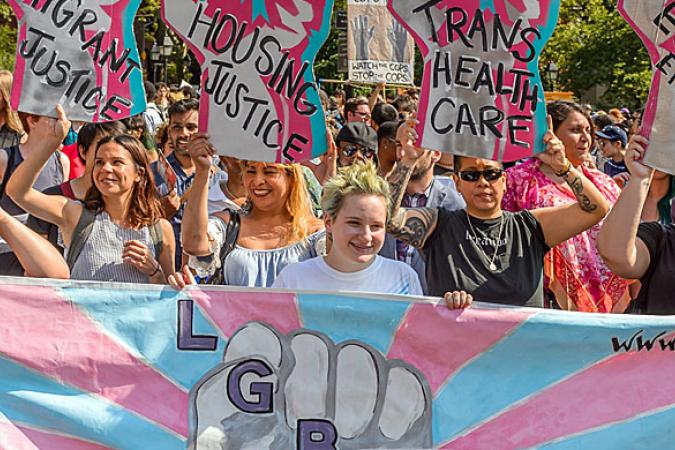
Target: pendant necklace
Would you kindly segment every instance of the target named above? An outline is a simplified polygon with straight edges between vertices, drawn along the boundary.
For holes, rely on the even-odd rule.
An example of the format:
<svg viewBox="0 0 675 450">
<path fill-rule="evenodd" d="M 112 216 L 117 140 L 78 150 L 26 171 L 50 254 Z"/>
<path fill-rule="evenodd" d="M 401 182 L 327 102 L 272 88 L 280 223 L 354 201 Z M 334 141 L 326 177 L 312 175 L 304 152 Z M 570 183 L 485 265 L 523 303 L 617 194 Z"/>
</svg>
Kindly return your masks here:
<svg viewBox="0 0 675 450">
<path fill-rule="evenodd" d="M 497 267 L 495 263 L 496 258 L 501 240 L 504 222 L 503 213 L 500 217 L 500 224 L 498 236 L 494 251 L 492 258 L 489 258 L 478 242 L 478 237 L 476 232 L 471 222 L 468 212 L 466 214 L 468 223 L 474 238 L 474 242 L 479 250 L 480 254 L 489 262 L 488 268 L 492 271 L 496 271 Z"/>
</svg>

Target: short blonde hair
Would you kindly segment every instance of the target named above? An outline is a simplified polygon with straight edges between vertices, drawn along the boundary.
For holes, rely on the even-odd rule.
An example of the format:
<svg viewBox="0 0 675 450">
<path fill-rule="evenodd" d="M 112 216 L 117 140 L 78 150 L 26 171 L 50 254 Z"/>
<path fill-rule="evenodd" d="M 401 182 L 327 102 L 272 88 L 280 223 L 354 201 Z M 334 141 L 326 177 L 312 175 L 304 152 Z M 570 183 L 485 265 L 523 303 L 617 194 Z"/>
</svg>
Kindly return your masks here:
<svg viewBox="0 0 675 450">
<path fill-rule="evenodd" d="M 359 195 L 370 195 L 379 196 L 384 198 L 387 212 L 387 222 L 391 214 L 392 204 L 389 187 L 388 183 L 378 174 L 377 169 L 372 162 L 358 162 L 354 164 L 340 169 L 336 176 L 328 180 L 324 186 L 321 201 L 321 206 L 324 213 L 332 217 L 336 217 L 340 210 L 346 197 L 353 194 Z"/>
</svg>

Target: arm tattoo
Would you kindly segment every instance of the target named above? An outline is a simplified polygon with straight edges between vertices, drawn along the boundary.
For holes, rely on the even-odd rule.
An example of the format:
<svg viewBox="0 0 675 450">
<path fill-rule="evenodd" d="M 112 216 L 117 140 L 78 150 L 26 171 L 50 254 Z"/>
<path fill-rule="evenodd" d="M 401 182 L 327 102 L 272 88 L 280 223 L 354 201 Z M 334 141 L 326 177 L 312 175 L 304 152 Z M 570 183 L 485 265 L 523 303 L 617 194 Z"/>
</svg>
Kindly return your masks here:
<svg viewBox="0 0 675 450">
<path fill-rule="evenodd" d="M 563 177 L 572 190 L 575 195 L 582 210 L 589 213 L 595 211 L 598 206 L 590 200 L 584 192 L 584 188 L 582 180 L 578 176 L 574 176 L 571 180 L 567 177 Z"/>
<path fill-rule="evenodd" d="M 389 182 L 390 192 L 393 208 L 392 217 L 396 217 L 411 174 L 413 167 L 405 165 L 399 162 L 396 166 L 394 170 L 389 176 L 387 180 Z"/>
<path fill-rule="evenodd" d="M 434 208 L 420 208 L 410 209 L 402 208 L 396 217 L 391 220 L 387 230 L 398 239 L 404 241 L 417 248 L 421 248 L 429 234 L 433 231 L 433 227 L 437 216 L 437 210 Z"/>
</svg>

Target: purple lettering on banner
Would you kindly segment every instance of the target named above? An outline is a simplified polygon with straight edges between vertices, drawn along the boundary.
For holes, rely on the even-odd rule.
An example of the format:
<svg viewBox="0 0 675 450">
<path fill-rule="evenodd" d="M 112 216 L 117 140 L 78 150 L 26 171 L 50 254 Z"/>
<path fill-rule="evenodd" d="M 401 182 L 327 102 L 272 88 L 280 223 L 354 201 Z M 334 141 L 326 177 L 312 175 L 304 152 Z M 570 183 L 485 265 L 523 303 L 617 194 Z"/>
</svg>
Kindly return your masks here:
<svg viewBox="0 0 675 450">
<path fill-rule="evenodd" d="M 179 350 L 202 351 L 216 351 L 218 338 L 215 336 L 193 335 L 193 312 L 194 302 L 191 300 L 178 300 L 178 326 L 177 345 Z"/>
<path fill-rule="evenodd" d="M 317 419 L 309 420 L 301 420 L 297 421 L 297 443 L 296 448 L 299 450 L 336 450 L 337 434 L 335 427 L 330 421 Z M 313 435 L 320 435 L 320 439 L 314 439 Z"/>
<path fill-rule="evenodd" d="M 273 373 L 271 369 L 267 364 L 260 360 L 253 359 L 244 361 L 236 365 L 229 374 L 227 381 L 227 391 L 228 397 L 233 404 L 243 412 L 260 414 L 273 412 L 273 383 L 269 382 L 254 382 L 250 384 L 249 393 L 258 396 L 257 402 L 249 402 L 243 396 L 240 387 L 241 380 L 245 374 L 253 373 L 261 377 L 269 376 Z"/>
</svg>

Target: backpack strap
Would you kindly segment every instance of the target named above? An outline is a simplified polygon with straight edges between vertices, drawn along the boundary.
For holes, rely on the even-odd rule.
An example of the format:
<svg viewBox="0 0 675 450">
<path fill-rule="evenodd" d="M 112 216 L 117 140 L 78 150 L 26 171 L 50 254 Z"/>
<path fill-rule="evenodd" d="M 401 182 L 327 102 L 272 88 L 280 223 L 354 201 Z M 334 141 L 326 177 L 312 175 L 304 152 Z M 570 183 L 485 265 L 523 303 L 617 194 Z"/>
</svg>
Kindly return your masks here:
<svg viewBox="0 0 675 450">
<path fill-rule="evenodd" d="M 68 266 L 71 271 L 92 231 L 96 215 L 95 212 L 83 206 L 82 212 L 73 233 L 70 246 L 68 249 L 66 260 Z"/>
<path fill-rule="evenodd" d="M 155 253 L 154 254 L 157 261 L 159 261 L 160 256 L 163 249 L 163 231 L 159 220 L 149 227 L 150 236 L 153 244 Z"/>
<path fill-rule="evenodd" d="M 230 218 L 227 225 L 225 242 L 221 248 L 219 256 L 222 265 L 224 261 L 228 254 L 235 248 L 236 242 L 238 238 L 240 226 L 240 216 L 238 212 L 233 210 L 229 210 Z"/>
</svg>

